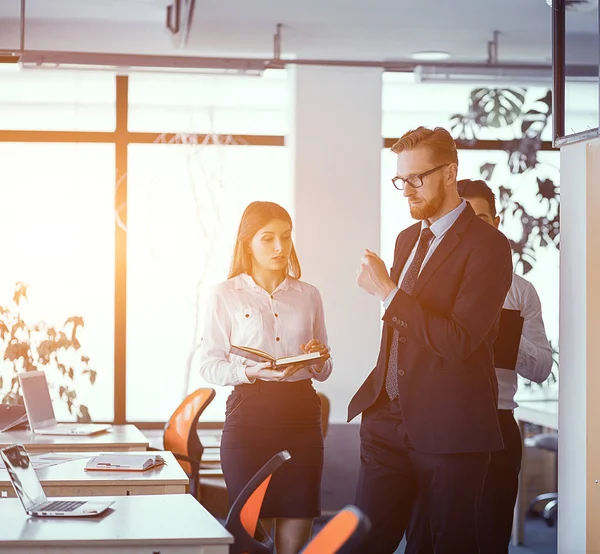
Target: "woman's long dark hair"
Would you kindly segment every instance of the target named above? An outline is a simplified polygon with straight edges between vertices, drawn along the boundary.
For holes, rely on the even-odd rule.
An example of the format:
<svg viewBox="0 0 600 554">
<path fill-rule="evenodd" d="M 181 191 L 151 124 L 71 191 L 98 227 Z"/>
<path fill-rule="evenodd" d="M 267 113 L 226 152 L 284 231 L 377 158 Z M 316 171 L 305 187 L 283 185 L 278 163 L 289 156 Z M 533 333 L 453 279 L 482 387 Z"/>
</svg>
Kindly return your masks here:
<svg viewBox="0 0 600 554">
<path fill-rule="evenodd" d="M 257 232 L 273 220 L 280 220 L 288 222 L 292 228 L 292 221 L 288 212 L 281 206 L 273 202 L 257 201 L 251 203 L 244 211 L 239 225 L 230 272 L 228 278 L 232 278 L 242 273 L 250 274 L 252 269 L 252 257 L 249 251 L 250 242 Z M 301 274 L 301 268 L 293 243 L 288 264 L 284 273 L 300 280 Z"/>
</svg>

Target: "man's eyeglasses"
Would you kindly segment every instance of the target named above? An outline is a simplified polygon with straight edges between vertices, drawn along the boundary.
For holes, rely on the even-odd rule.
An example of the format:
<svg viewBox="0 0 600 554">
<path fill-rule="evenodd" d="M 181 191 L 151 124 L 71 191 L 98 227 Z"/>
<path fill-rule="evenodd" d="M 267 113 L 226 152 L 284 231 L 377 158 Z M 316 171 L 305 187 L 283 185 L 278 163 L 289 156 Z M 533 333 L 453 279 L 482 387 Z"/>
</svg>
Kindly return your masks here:
<svg viewBox="0 0 600 554">
<path fill-rule="evenodd" d="M 450 164 L 446 163 L 429 170 L 420 174 L 415 175 L 411 175 L 405 178 L 397 176 L 391 179 L 394 186 L 397 190 L 404 190 L 407 184 L 413 188 L 419 188 L 423 186 L 423 178 L 429 175 Z"/>
</svg>

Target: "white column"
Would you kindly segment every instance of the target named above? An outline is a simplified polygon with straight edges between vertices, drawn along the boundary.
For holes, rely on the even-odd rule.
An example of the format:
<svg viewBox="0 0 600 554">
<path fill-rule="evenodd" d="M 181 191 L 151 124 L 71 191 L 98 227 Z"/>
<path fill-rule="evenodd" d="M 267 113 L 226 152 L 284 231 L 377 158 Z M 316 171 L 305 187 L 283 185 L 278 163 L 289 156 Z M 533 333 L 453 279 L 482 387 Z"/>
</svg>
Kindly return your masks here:
<svg viewBox="0 0 600 554">
<path fill-rule="evenodd" d="M 563 554 L 600 551 L 600 449 L 600 220 L 598 213 L 600 206 L 600 139 L 563 147 L 561 151 L 561 249 L 560 272 L 560 353 L 559 402 L 559 492 L 558 553 Z"/>
<path fill-rule="evenodd" d="M 382 136 L 381 131 L 381 71 L 376 69 L 313 67 L 302 66 L 292 70 L 292 107 L 293 119 L 289 141 L 292 150 L 295 191 L 295 238 L 304 279 L 318 287 L 323 298 L 330 345 L 334 361 L 334 373 L 327 382 L 315 385 L 330 397 L 331 405 L 330 422 L 337 423 L 345 421 L 348 402 L 376 362 L 380 329 L 380 302 L 358 289 L 355 281 L 361 255 L 365 248 L 379 252 L 380 232 L 380 197 Z"/>
</svg>

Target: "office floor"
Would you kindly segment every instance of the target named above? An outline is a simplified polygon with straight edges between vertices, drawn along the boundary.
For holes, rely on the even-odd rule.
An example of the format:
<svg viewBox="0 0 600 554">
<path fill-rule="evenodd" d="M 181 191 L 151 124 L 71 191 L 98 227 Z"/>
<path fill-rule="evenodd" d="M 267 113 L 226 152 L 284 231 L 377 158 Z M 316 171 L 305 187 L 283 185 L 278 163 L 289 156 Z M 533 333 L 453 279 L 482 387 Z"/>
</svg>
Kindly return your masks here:
<svg viewBox="0 0 600 554">
<path fill-rule="evenodd" d="M 550 528 L 542 520 L 532 519 L 526 521 L 525 528 L 526 545 L 516 547 L 511 546 L 509 550 L 510 554 L 557 554 L 557 532 L 556 527 Z M 325 523 L 321 521 L 316 521 L 313 533 L 317 533 Z M 404 540 L 400 545 L 394 554 L 404 554 Z"/>
</svg>

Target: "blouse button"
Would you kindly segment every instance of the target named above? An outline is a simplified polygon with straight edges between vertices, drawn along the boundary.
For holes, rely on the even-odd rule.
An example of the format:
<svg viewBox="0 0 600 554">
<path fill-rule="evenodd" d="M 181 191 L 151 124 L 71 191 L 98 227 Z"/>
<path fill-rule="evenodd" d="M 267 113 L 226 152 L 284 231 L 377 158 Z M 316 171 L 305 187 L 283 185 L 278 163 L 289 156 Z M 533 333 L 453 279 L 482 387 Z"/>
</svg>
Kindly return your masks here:
<svg viewBox="0 0 600 554">
<path fill-rule="evenodd" d="M 280 341 L 280 337 L 276 337 L 276 341 Z"/>
<path fill-rule="evenodd" d="M 245 315 L 246 318 L 249 318 L 249 314 L 247 312 Z"/>
<path fill-rule="evenodd" d="M 278 314 L 276 313 L 273 315 L 276 317 L 278 317 Z"/>
</svg>

